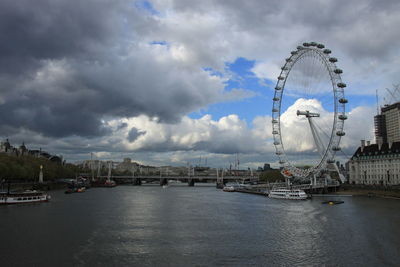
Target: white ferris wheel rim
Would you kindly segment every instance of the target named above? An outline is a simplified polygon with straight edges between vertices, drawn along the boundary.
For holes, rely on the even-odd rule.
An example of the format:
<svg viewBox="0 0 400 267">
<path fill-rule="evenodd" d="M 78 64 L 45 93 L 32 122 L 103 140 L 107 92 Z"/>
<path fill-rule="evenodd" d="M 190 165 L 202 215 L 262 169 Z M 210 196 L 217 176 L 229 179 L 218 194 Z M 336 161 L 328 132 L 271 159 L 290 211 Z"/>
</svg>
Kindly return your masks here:
<svg viewBox="0 0 400 267">
<path fill-rule="evenodd" d="M 287 178 L 292 177 L 305 178 L 311 175 L 317 175 L 326 168 L 327 163 L 334 163 L 334 159 L 336 152 L 340 150 L 340 138 L 346 134 L 343 130 L 344 122 L 347 118 L 345 111 L 345 105 L 348 101 L 344 96 L 344 89 L 347 85 L 342 82 L 341 76 L 342 70 L 336 67 L 337 59 L 330 56 L 331 51 L 321 44 L 312 42 L 310 43 L 303 43 L 303 45 L 297 47 L 297 50 L 291 52 L 291 56 L 287 58 L 285 63 L 278 78 L 273 99 L 272 120 L 272 131 L 276 153 L 279 158 L 279 162 L 283 168 L 282 172 Z M 296 62 L 305 56 L 310 53 L 317 55 L 322 61 L 330 78 L 332 84 L 333 100 L 334 106 L 333 125 L 329 142 L 318 164 L 306 169 L 302 169 L 295 166 L 289 161 L 285 151 L 281 133 L 281 106 L 283 94 L 285 90 L 285 85 L 293 66 L 295 66 Z"/>
</svg>

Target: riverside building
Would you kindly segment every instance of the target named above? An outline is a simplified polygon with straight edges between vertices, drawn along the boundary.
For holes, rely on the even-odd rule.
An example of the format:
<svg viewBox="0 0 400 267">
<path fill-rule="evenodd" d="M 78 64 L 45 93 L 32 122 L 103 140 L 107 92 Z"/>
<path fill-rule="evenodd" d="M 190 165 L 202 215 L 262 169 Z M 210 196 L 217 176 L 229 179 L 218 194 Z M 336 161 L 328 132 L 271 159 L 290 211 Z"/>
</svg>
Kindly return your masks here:
<svg viewBox="0 0 400 267">
<path fill-rule="evenodd" d="M 387 143 L 381 144 L 370 144 L 370 141 L 361 140 L 361 146 L 356 151 L 349 162 L 349 183 L 354 184 L 381 185 L 396 185 L 400 184 L 400 142 Z"/>
<path fill-rule="evenodd" d="M 356 151 L 348 163 L 349 167 L 349 183 L 354 184 L 385 185 L 400 185 L 400 102 L 385 106 L 381 108 L 381 114 L 376 115 L 374 118 L 376 144 L 370 144 L 370 141 L 361 140 L 361 145 Z"/>
</svg>

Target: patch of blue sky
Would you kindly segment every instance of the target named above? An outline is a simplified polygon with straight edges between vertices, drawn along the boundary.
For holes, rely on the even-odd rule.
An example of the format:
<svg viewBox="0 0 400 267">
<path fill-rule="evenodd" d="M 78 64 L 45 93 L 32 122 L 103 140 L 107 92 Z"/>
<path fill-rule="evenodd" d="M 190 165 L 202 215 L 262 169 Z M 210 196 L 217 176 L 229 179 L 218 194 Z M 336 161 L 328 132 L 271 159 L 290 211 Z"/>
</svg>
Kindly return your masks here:
<svg viewBox="0 0 400 267">
<path fill-rule="evenodd" d="M 149 43 L 152 45 L 159 45 L 168 46 L 169 45 L 168 42 L 164 41 L 153 41 Z"/>
<path fill-rule="evenodd" d="M 150 1 L 142 0 L 140 1 L 136 1 L 135 3 L 135 7 L 139 9 L 147 12 L 151 14 L 152 15 L 160 15 L 160 12 L 154 8 L 151 2 Z"/>
<path fill-rule="evenodd" d="M 207 72 L 212 76 L 214 76 L 223 77 L 223 73 L 219 71 L 212 69 L 214 68 L 209 67 L 206 67 L 202 69 Z"/>
<path fill-rule="evenodd" d="M 348 99 L 348 103 L 346 105 L 346 112 L 348 112 L 355 108 L 359 106 L 376 106 L 376 96 L 372 95 L 358 95 L 348 94 L 344 96 Z"/>
<path fill-rule="evenodd" d="M 235 89 L 241 89 L 254 92 L 255 97 L 245 98 L 241 100 L 224 102 L 212 104 L 202 110 L 188 114 L 189 117 L 197 119 L 209 113 L 215 121 L 223 117 L 228 115 L 235 114 L 246 121 L 250 128 L 252 126 L 252 122 L 256 116 L 262 116 L 271 115 L 274 82 L 266 80 L 262 81 L 254 75 L 254 73 L 250 70 L 254 67 L 255 61 L 242 58 L 237 58 L 234 62 L 226 63 L 226 67 L 225 71 L 229 74 L 229 78 L 225 83 L 225 91 L 229 92 Z M 223 75 L 221 72 L 217 72 L 210 68 L 206 68 L 203 70 L 210 72 L 211 75 Z"/>
<path fill-rule="evenodd" d="M 254 67 L 255 61 L 242 58 L 238 58 L 233 62 L 226 63 L 226 74 L 216 71 L 211 68 L 203 68 L 212 75 L 217 75 L 221 77 L 228 76 L 229 78 L 225 83 L 225 91 L 229 92 L 234 89 L 242 89 L 251 91 L 255 93 L 253 97 L 241 99 L 243 100 L 223 102 L 212 104 L 199 111 L 188 114 L 188 116 L 194 119 L 200 118 L 209 113 L 215 121 L 227 115 L 235 114 L 246 121 L 249 127 L 252 127 L 252 122 L 256 116 L 270 116 L 272 108 L 272 100 L 276 83 L 275 81 L 265 79 L 261 80 L 255 76 L 251 69 Z M 364 95 L 348 94 L 344 93 L 349 102 L 346 106 L 347 112 L 359 106 L 372 106 L 376 105 L 376 99 L 374 95 Z M 321 101 L 325 109 L 329 111 L 333 111 L 333 94 L 319 96 Z M 282 111 L 284 111 L 297 100 L 297 96 L 284 95 L 285 99 L 282 102 Z"/>
</svg>

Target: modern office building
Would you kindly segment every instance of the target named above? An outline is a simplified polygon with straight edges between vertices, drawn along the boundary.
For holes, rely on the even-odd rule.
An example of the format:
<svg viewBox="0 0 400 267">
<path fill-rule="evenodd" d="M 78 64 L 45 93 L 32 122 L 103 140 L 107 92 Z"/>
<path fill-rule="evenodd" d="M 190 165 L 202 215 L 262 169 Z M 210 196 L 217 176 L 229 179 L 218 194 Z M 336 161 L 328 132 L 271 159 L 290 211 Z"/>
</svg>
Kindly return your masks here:
<svg viewBox="0 0 400 267">
<path fill-rule="evenodd" d="M 386 105 L 381 108 L 381 114 L 379 114 L 374 117 L 375 129 L 375 133 L 376 143 L 378 144 L 398 142 L 400 141 L 400 102 L 398 102 L 390 105 Z"/>
</svg>

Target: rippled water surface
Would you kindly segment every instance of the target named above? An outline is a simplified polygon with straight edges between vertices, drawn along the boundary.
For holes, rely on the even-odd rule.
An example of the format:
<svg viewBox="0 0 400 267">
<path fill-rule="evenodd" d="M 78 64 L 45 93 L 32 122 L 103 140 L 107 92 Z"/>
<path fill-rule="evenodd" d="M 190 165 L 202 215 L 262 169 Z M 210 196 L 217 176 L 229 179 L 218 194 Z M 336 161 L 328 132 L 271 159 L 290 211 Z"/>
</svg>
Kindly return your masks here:
<svg viewBox="0 0 400 267">
<path fill-rule="evenodd" d="M 212 187 L 198 186 L 194 187 L 174 186 L 164 189 L 158 186 L 121 186 L 114 188 L 93 188 L 84 193 L 67 195 L 60 191 L 52 193 L 53 200 L 48 203 L 7 206 L 0 206 L 0 225 L 2 240 L 0 244 L 1 266 L 324 266 L 400 266 L 400 200 L 356 197 L 340 197 L 346 203 L 332 206 L 321 204 L 322 198 L 304 201 L 275 200 L 255 195 L 223 192 Z"/>
</svg>

